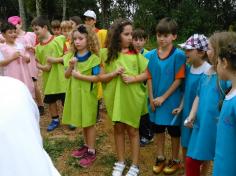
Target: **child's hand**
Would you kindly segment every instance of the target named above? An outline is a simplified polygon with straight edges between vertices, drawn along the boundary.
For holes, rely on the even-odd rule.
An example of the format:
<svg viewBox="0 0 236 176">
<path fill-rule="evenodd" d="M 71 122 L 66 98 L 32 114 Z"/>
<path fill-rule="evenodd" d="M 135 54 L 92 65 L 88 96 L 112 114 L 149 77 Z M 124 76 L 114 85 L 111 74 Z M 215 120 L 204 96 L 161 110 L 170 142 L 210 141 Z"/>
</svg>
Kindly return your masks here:
<svg viewBox="0 0 236 176">
<path fill-rule="evenodd" d="M 47 64 L 46 66 L 45 64 L 44 71 L 49 72 L 51 69 L 52 65 L 51 64 Z"/>
<path fill-rule="evenodd" d="M 172 112 L 172 114 L 176 115 L 180 113 L 182 110 L 182 108 L 175 108 Z"/>
<path fill-rule="evenodd" d="M 12 59 L 15 60 L 17 59 L 21 56 L 19 51 L 16 51 L 14 54 L 13 52 Z"/>
<path fill-rule="evenodd" d="M 35 50 L 35 48 L 29 45 L 28 45 L 24 48 L 28 51 L 34 52 Z"/>
<path fill-rule="evenodd" d="M 79 71 L 73 70 L 72 71 L 71 75 L 75 78 L 79 78 L 81 74 Z"/>
<path fill-rule="evenodd" d="M 47 62 L 50 64 L 56 63 L 57 61 L 57 59 L 52 57 L 47 57 Z"/>
<path fill-rule="evenodd" d="M 135 82 L 136 79 L 135 76 L 129 76 L 125 74 L 121 74 L 121 79 L 122 77 L 123 82 L 127 84 Z"/>
<path fill-rule="evenodd" d="M 165 100 L 164 97 L 161 96 L 156 98 L 153 100 L 154 105 L 157 106 L 161 106 Z"/>
<path fill-rule="evenodd" d="M 150 102 L 151 109 L 153 113 L 155 111 L 155 107 L 153 99 L 150 99 L 149 104 Z"/>
<path fill-rule="evenodd" d="M 188 116 L 184 122 L 184 126 L 188 127 L 189 128 L 193 128 L 194 119 L 190 117 L 189 118 Z"/>
<path fill-rule="evenodd" d="M 115 73 L 115 77 L 116 76 L 123 74 L 125 70 L 124 67 L 120 67 L 113 73 Z"/>
<path fill-rule="evenodd" d="M 77 62 L 75 58 L 74 58 L 70 60 L 69 63 L 69 67 L 73 68 L 75 66 L 76 62 Z"/>
</svg>

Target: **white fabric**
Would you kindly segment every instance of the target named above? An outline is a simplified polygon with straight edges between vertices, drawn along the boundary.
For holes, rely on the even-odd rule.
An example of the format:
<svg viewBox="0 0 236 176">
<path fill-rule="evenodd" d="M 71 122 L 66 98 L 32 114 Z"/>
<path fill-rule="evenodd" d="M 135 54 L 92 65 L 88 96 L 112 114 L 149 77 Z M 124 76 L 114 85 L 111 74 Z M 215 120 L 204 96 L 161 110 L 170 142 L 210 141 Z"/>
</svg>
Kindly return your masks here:
<svg viewBox="0 0 236 176">
<path fill-rule="evenodd" d="M 228 93 L 225 97 L 225 100 L 229 100 L 236 96 L 236 90 L 231 91 L 229 94 Z"/>
<path fill-rule="evenodd" d="M 205 61 L 202 65 L 196 68 L 195 68 L 192 66 L 191 65 L 190 72 L 193 74 L 200 74 L 204 73 L 208 70 L 210 69 L 211 65 L 207 62 Z"/>
<path fill-rule="evenodd" d="M 47 153 L 43 148 L 39 125 L 39 113 L 36 105 L 30 93 L 25 85 L 20 81 L 13 78 L 0 76 L 0 176 L 60 176 L 59 172 L 57 171 Z"/>
</svg>

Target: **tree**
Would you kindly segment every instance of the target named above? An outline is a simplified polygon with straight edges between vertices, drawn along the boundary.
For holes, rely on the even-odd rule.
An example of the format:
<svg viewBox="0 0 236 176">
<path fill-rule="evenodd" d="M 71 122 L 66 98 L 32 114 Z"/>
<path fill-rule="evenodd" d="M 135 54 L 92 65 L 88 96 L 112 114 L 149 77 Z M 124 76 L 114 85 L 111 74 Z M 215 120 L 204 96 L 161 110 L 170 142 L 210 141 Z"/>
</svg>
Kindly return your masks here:
<svg viewBox="0 0 236 176">
<path fill-rule="evenodd" d="M 63 9 L 62 20 L 65 20 L 66 18 L 66 13 L 67 1 L 65 0 L 63 0 L 62 7 Z"/>
<path fill-rule="evenodd" d="M 36 0 L 36 14 L 37 16 L 41 16 L 42 14 L 42 0 Z"/>
<path fill-rule="evenodd" d="M 19 8 L 19 10 L 20 16 L 22 20 L 21 19 L 22 23 L 22 27 L 25 31 L 26 27 L 26 18 L 24 6 L 23 0 L 18 0 Z"/>
</svg>

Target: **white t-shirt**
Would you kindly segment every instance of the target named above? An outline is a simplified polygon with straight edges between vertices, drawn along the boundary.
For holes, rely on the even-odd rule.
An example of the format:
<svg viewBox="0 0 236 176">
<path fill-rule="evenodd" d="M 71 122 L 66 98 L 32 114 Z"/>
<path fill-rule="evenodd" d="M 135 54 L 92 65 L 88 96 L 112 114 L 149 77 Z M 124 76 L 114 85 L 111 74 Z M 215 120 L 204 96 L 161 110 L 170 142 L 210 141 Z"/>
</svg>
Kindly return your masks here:
<svg viewBox="0 0 236 176">
<path fill-rule="evenodd" d="M 59 172 L 55 168 L 49 156 L 46 152 L 43 147 L 42 138 L 40 133 L 39 122 L 39 114 L 37 106 L 34 101 L 27 87 L 21 81 L 5 76 L 0 76 L 0 145 L 0 175 L 3 176 L 60 176 Z"/>
</svg>

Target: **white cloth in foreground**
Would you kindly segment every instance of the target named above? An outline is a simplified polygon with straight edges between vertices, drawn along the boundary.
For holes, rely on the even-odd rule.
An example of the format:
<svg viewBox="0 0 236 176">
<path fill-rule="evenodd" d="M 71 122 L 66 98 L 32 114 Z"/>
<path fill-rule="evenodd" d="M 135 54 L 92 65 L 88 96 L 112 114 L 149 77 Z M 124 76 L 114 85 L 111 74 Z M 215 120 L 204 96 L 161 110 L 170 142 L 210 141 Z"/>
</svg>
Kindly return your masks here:
<svg viewBox="0 0 236 176">
<path fill-rule="evenodd" d="M 30 93 L 25 85 L 21 81 L 8 77 L 4 77 L 0 76 L 0 176 L 60 176 L 59 172 L 55 168 L 49 156 L 43 148 L 42 140 L 40 132 L 39 123 L 39 113 L 36 105 Z"/>
</svg>

